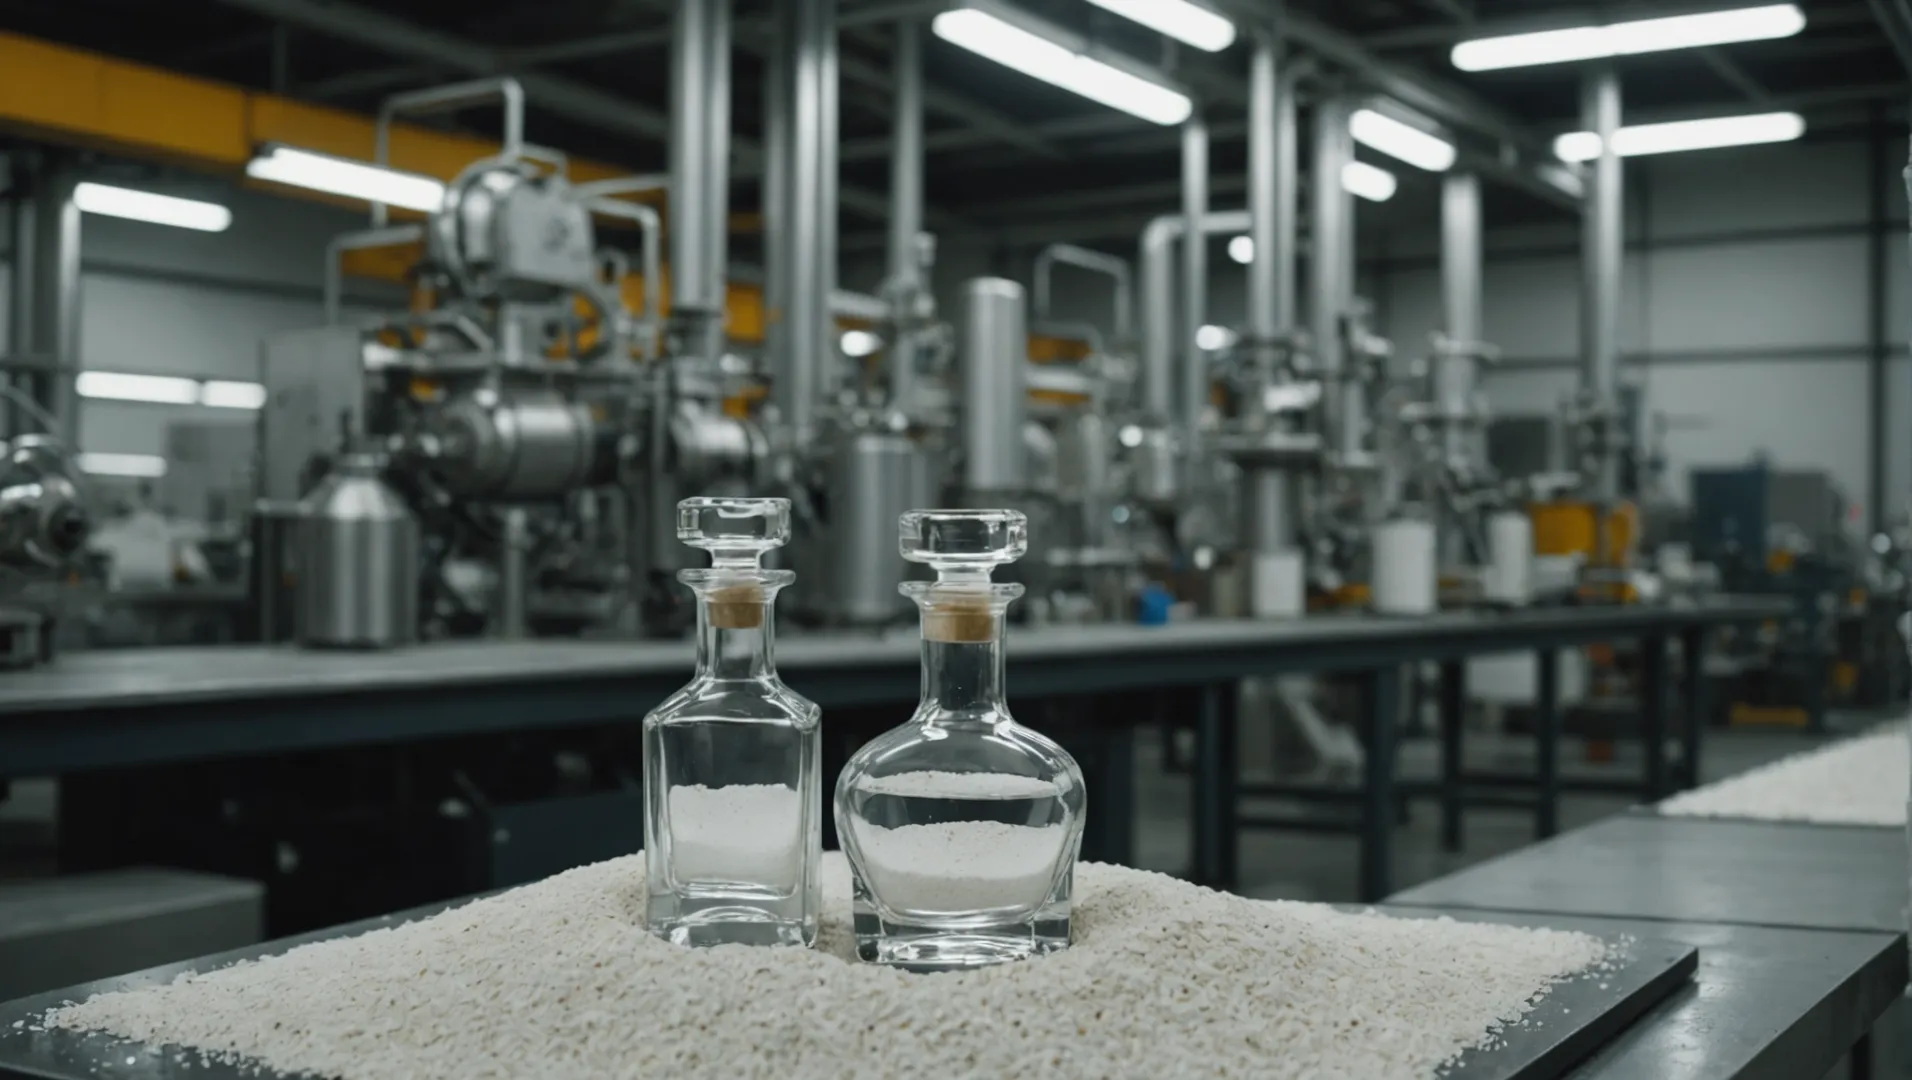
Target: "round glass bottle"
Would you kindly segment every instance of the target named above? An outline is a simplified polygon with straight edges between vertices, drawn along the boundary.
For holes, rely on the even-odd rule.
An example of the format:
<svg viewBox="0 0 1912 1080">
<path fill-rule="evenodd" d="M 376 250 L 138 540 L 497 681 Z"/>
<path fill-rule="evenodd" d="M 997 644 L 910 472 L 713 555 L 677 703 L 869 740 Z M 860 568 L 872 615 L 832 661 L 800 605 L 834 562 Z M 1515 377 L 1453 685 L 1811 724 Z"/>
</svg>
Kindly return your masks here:
<svg viewBox="0 0 1912 1080">
<path fill-rule="evenodd" d="M 688 947 L 726 944 L 813 945 L 817 933 L 820 904 L 819 708 L 783 685 L 774 666 L 773 599 L 795 574 L 761 567 L 762 555 L 788 541 L 790 503 L 783 499 L 694 498 L 678 504 L 679 540 L 712 553 L 712 566 L 679 572 L 697 597 L 697 667 L 694 679 L 644 719 L 643 739 L 648 930 L 659 937 Z"/>
<path fill-rule="evenodd" d="M 1070 942 L 1072 875 L 1083 831 L 1085 798 L 1082 774 L 1074 760 L 1051 740 L 1014 722 L 1004 699 L 1004 613 L 1023 587 L 989 580 L 994 566 L 1016 560 L 1028 547 L 1025 515 L 1008 510 L 907 512 L 900 520 L 902 557 L 934 568 L 937 580 L 900 585 L 922 612 L 922 701 L 911 720 L 864 746 L 849 760 L 837 784 L 834 806 L 837 831 L 854 874 L 854 930 L 861 959 L 923 971 L 954 970 L 1015 960 L 1066 948 Z"/>
</svg>

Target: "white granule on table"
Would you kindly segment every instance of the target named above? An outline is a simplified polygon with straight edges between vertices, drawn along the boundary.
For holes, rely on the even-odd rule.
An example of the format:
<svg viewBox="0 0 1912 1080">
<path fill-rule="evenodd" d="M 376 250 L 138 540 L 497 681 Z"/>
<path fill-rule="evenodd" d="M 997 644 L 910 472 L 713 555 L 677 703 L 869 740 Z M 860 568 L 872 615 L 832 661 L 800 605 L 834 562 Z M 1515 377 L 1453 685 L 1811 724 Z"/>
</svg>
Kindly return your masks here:
<svg viewBox="0 0 1912 1080">
<path fill-rule="evenodd" d="M 1587 934 L 1340 912 L 1321 905 L 1251 901 L 1144 872 L 1091 863 L 1077 867 L 1076 945 L 1052 956 L 966 973 L 915 975 L 853 961 L 848 862 L 833 852 L 824 858 L 825 921 L 817 949 L 679 949 L 642 932 L 642 857 L 603 862 L 412 923 L 312 945 L 154 987 L 110 994 L 49 1012 L 47 1024 L 198 1048 L 219 1058 L 354 1080 L 556 1077 L 866 1078 L 889 1077 L 1089 1077 L 1426 1078 L 1467 1048 L 1486 1044 L 1558 981 L 1606 963 L 1606 945 Z"/>
<path fill-rule="evenodd" d="M 1000 799 L 1004 800 L 1045 798 L 1056 795 L 1058 788 L 1053 782 L 1032 777 L 1001 773 L 962 773 L 934 770 L 920 770 L 879 777 L 865 777 L 857 781 L 856 790 L 862 794 L 969 800 Z"/>
<path fill-rule="evenodd" d="M 912 911 L 975 911 L 997 908 L 1034 909 L 1045 902 L 1054 881 L 1067 831 L 1060 825 L 1030 826 L 988 821 L 965 821 L 886 828 L 866 825 L 858 834 L 869 883 L 887 907 Z"/>
<path fill-rule="evenodd" d="M 1854 738 L 1787 758 L 1662 801 L 1658 808 L 1665 815 L 1900 827 L 1906 826 L 1912 759 L 1905 722 L 1894 722 Z"/>
<path fill-rule="evenodd" d="M 797 790 L 783 785 L 756 784 L 709 788 L 699 784 L 673 787 L 669 794 L 672 863 L 678 881 L 795 882 L 801 871 L 802 856 L 800 803 Z"/>
</svg>

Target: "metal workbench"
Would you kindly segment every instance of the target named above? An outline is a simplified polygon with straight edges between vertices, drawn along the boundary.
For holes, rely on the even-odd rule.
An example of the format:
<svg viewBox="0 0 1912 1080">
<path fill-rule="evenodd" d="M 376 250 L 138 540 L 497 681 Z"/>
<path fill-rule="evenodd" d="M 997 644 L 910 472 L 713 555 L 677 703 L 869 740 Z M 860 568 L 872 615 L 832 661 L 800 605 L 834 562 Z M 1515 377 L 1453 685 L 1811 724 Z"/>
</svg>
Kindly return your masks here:
<svg viewBox="0 0 1912 1080">
<path fill-rule="evenodd" d="M 63 657 L 52 667 L 0 677 L 0 778 L 488 734 L 633 723 L 684 682 L 692 661 L 688 642 L 537 642 L 440 644 L 378 653 L 322 653 L 283 648 L 233 647 L 103 652 Z M 1234 684 L 1243 677 L 1334 671 L 1360 678 L 1369 717 L 1398 715 L 1403 663 L 1440 660 L 1451 676 L 1467 656 L 1536 651 L 1545 661 L 1560 649 L 1638 638 L 1644 660 L 1641 732 L 1647 755 L 1639 793 L 1650 800 L 1692 782 L 1699 755 L 1699 679 L 1688 678 L 1678 777 L 1671 775 L 1667 753 L 1667 645 L 1678 640 L 1694 673 L 1707 628 L 1774 618 L 1784 606 L 1763 599 L 1721 598 L 1691 604 L 1456 613 L 1414 618 L 1327 616 L 1292 621 L 1210 620 L 1154 628 L 1120 625 L 1012 629 L 1009 651 L 1010 692 L 1023 699 L 1179 687 L 1204 689 L 1196 726 L 1196 877 L 1214 885 L 1232 885 L 1238 822 L 1234 776 Z M 791 686 L 826 708 L 913 703 L 919 690 L 916 634 L 899 630 L 885 635 L 788 635 L 778 644 L 779 666 Z M 1387 895 L 1394 791 L 1394 727 L 1367 723 L 1368 763 L 1360 798 L 1363 899 Z M 1544 678 L 1537 722 L 1536 816 L 1549 833 L 1559 790 L 1552 681 Z M 1464 802 L 1458 713 L 1444 709 L 1442 806 L 1455 821 Z M 1148 719 L 1139 712 L 1107 718 L 1112 725 Z"/>
</svg>

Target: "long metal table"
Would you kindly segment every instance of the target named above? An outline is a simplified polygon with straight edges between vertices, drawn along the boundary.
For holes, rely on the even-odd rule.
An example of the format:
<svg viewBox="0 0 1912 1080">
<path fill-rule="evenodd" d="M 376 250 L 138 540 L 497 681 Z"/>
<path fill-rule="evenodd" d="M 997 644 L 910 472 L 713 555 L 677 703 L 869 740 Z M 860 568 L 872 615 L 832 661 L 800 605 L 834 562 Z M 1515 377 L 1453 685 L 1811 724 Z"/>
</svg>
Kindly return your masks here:
<svg viewBox="0 0 1912 1080">
<path fill-rule="evenodd" d="M 68 656 L 49 668 L 0 677 L 0 778 L 499 733 L 632 723 L 683 683 L 692 660 L 687 642 L 539 642 L 442 644 L 380 653 L 322 653 L 280 648 L 232 647 L 106 652 Z M 1334 670 L 1357 676 L 1365 690 L 1367 765 L 1360 797 L 1363 900 L 1390 892 L 1395 726 L 1373 718 L 1398 716 L 1404 664 L 1509 652 L 1539 653 L 1636 637 L 1645 656 L 1641 724 L 1646 760 L 1641 795 L 1655 799 L 1697 775 L 1700 726 L 1698 662 L 1706 629 L 1783 615 L 1784 603 L 1758 598 L 1720 598 L 1678 605 L 1451 613 L 1418 618 L 1330 616 L 1291 621 L 1211 620 L 1153 628 L 1106 625 L 1012 630 L 1008 680 L 1016 697 L 1068 696 L 1158 688 L 1200 687 L 1195 788 L 1196 877 L 1219 887 L 1233 884 L 1237 836 L 1233 687 L 1241 678 Z M 779 664 L 789 684 L 826 708 L 913 702 L 918 694 L 917 639 L 912 632 L 883 635 L 793 635 L 778 643 Z M 1550 823 L 1558 796 L 1557 719 L 1545 679 L 1537 722 L 1537 815 Z M 1676 640 L 1686 652 L 1688 710 L 1679 733 L 1680 777 L 1668 769 L 1667 646 Z M 1441 784 L 1445 812 L 1458 816 L 1465 794 L 1457 753 Z M 1449 745 L 1458 748 L 1458 718 L 1441 726 Z M 1109 716 L 1112 724 L 1141 721 L 1139 716 Z"/>
</svg>

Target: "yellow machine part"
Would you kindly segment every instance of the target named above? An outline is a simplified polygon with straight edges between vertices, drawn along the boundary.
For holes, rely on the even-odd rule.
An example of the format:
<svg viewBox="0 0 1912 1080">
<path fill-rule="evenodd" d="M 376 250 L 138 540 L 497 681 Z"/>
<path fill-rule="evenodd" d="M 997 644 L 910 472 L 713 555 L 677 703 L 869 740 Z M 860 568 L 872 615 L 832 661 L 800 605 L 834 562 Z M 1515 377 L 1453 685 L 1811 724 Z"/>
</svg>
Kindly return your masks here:
<svg viewBox="0 0 1912 1080">
<path fill-rule="evenodd" d="M 1806 709 L 1790 706 L 1763 706 L 1740 702 L 1732 705 L 1729 711 L 1729 725 L 1734 726 L 1753 726 L 1808 727 L 1810 718 Z"/>
<path fill-rule="evenodd" d="M 1597 503 L 1564 500 L 1528 505 L 1528 513 L 1533 523 L 1535 554 L 1543 556 L 1583 555 L 1592 565 L 1621 566 L 1630 564 L 1638 539 L 1638 509 L 1632 502 L 1621 502 L 1607 508 L 1605 514 Z M 1601 535 L 1604 523 L 1604 543 Z"/>
</svg>

